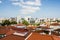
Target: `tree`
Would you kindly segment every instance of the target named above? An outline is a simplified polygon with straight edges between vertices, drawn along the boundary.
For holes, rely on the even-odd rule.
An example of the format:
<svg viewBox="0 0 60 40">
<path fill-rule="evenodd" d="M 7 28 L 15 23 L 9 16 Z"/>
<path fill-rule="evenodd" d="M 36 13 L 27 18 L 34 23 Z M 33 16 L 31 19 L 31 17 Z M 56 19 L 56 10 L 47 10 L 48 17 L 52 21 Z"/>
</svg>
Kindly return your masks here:
<svg viewBox="0 0 60 40">
<path fill-rule="evenodd" d="M 23 24 L 27 26 L 28 25 L 30 24 L 25 20 L 23 20 L 22 23 Z"/>
<path fill-rule="evenodd" d="M 60 20 L 55 20 L 58 22 L 60 22 Z"/>
<path fill-rule="evenodd" d="M 17 24 L 17 22 L 15 21 L 11 21 L 11 24 Z"/>
<path fill-rule="evenodd" d="M 41 24 L 39 23 L 35 24 L 38 26 Z"/>
<path fill-rule="evenodd" d="M 39 26 L 40 25 L 40 21 L 39 23 L 34 23 L 33 25 Z"/>
<path fill-rule="evenodd" d="M 0 27 L 2 24 L 3 23 L 0 23 Z"/>
<path fill-rule="evenodd" d="M 24 18 L 21 18 L 21 20 L 24 20 Z"/>
<path fill-rule="evenodd" d="M 8 25 L 7 26 L 11 24 L 9 20 L 5 20 L 2 22 L 2 26 Z"/>
</svg>

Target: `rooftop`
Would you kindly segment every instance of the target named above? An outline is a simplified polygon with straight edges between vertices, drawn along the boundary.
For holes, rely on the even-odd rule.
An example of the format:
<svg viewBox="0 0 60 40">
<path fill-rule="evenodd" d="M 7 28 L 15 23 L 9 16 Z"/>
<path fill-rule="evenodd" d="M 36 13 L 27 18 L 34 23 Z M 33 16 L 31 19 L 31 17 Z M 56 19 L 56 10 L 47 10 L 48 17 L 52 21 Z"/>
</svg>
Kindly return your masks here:
<svg viewBox="0 0 60 40">
<path fill-rule="evenodd" d="M 60 38 L 57 36 L 53 35 L 49 35 L 45 34 L 45 35 L 35 32 L 33 32 L 30 34 L 29 34 L 25 37 L 26 36 L 21 36 L 13 35 L 13 34 L 15 31 L 20 32 L 27 32 L 29 30 L 25 29 L 17 28 L 13 26 L 8 26 L 10 27 L 7 27 L 0 29 L 0 34 L 6 34 L 7 36 L 3 38 L 0 39 L 1 40 L 25 40 L 27 37 L 27 40 L 60 40 Z"/>
<path fill-rule="evenodd" d="M 16 31 L 20 31 L 18 32 L 22 31 L 20 32 L 26 32 L 28 30 L 24 29 L 19 29 L 12 26 L 10 27 L 10 26 L 2 29 L 0 29 L 0 34 L 5 34 L 7 36 L 5 37 L 0 39 L 1 40 L 23 40 L 27 37 L 23 36 L 14 35 L 12 34 Z M 10 28 L 10 29 L 9 30 L 9 28 Z M 14 28 L 14 29 L 13 30 L 13 28 Z M 27 36 L 28 36 L 28 35 L 27 34 Z"/>
<path fill-rule="evenodd" d="M 12 35 L 8 35 L 10 36 L 7 36 L 3 38 L 0 39 L 1 40 L 24 40 L 26 38 L 24 37 Z"/>
<path fill-rule="evenodd" d="M 20 24 L 22 23 L 15 25 L 17 26 L 24 26 L 24 24 Z"/>
<path fill-rule="evenodd" d="M 26 40 L 60 40 L 60 38 L 59 38 L 56 36 L 47 35 L 43 35 L 38 33 L 32 33 L 31 36 Z"/>
</svg>

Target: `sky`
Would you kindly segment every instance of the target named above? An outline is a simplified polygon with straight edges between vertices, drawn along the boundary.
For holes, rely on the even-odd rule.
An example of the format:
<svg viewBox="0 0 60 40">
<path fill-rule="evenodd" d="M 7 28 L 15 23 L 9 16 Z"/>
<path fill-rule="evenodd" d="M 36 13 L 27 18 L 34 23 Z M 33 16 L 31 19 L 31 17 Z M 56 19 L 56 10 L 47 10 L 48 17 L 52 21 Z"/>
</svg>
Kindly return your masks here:
<svg viewBox="0 0 60 40">
<path fill-rule="evenodd" d="M 3 17 L 14 17 L 19 16 L 24 17 L 29 16 L 37 18 L 59 18 L 60 16 L 60 0 L 0 0 L 0 18 Z"/>
</svg>

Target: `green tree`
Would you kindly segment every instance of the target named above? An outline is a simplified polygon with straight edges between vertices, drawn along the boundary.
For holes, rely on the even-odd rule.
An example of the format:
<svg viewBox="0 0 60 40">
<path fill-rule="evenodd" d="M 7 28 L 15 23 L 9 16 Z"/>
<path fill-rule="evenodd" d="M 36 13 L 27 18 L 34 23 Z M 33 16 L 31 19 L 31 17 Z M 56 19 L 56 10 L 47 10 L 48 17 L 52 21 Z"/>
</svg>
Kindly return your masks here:
<svg viewBox="0 0 60 40">
<path fill-rule="evenodd" d="M 27 26 L 28 25 L 30 24 L 25 20 L 23 20 L 22 23 L 23 24 Z"/>
<path fill-rule="evenodd" d="M 38 26 L 41 24 L 39 23 L 35 24 Z"/>
<path fill-rule="evenodd" d="M 60 22 L 60 20 L 55 20 L 58 22 Z"/>
<path fill-rule="evenodd" d="M 2 26 L 8 25 L 7 26 L 11 24 L 9 20 L 5 20 L 2 22 Z"/>
<path fill-rule="evenodd" d="M 11 24 L 17 24 L 17 22 L 15 21 L 11 21 Z"/>
</svg>

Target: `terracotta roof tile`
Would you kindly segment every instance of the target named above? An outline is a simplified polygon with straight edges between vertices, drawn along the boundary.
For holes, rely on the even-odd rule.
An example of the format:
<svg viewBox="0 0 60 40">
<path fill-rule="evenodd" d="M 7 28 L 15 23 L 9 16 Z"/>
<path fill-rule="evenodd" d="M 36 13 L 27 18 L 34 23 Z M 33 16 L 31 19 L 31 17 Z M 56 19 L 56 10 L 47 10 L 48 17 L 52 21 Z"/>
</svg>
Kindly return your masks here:
<svg viewBox="0 0 60 40">
<path fill-rule="evenodd" d="M 42 35 L 37 33 L 33 33 L 28 39 L 29 40 L 53 40 L 51 36 L 47 35 Z"/>
<path fill-rule="evenodd" d="M 6 33 L 7 36 L 12 34 L 16 31 L 13 30 L 11 30 Z"/>
<path fill-rule="evenodd" d="M 0 40 L 24 40 L 25 38 L 26 37 L 22 37 L 13 35 L 8 35 L 10 36 L 7 36 L 1 39 Z"/>
<path fill-rule="evenodd" d="M 60 24 L 58 23 L 53 23 L 50 25 L 55 26 L 60 26 Z"/>
<path fill-rule="evenodd" d="M 27 29 L 17 28 L 12 28 L 13 30 L 23 32 L 27 32 L 28 30 Z"/>
<path fill-rule="evenodd" d="M 22 23 L 15 25 L 17 26 L 24 26 L 24 24 L 20 24 Z"/>
<path fill-rule="evenodd" d="M 60 37 L 54 35 L 52 36 L 54 40 L 60 40 Z"/>
<path fill-rule="evenodd" d="M 0 32 L 0 34 L 4 34 L 10 31 L 9 29 L 1 29 Z"/>
<path fill-rule="evenodd" d="M 24 40 L 25 38 L 26 37 L 16 36 L 12 34 L 16 31 L 11 29 L 12 28 L 8 29 L 8 26 L 5 30 L 5 28 L 0 30 L 0 34 L 6 34 L 7 36 L 3 38 L 0 39 L 1 40 Z M 20 31 L 24 31 L 26 30 L 18 29 L 18 31 L 22 30 Z M 11 27 L 14 28 L 16 27 Z M 16 28 L 16 30 L 17 30 L 17 29 Z"/>
</svg>

